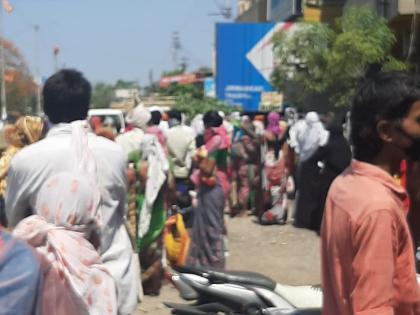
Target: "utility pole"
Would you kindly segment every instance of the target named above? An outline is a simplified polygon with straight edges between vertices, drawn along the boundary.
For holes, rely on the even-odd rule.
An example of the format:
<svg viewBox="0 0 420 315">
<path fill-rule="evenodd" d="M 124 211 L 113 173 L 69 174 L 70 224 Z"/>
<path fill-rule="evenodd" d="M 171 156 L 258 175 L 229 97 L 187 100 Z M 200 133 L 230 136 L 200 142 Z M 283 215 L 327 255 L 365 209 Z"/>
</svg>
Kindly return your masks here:
<svg viewBox="0 0 420 315">
<path fill-rule="evenodd" d="M 40 64 L 39 43 L 39 25 L 34 25 L 35 39 L 35 56 L 36 60 L 35 71 L 36 80 L 37 88 L 37 96 L 36 111 L 36 115 L 41 116 L 42 116 L 41 101 L 41 86 L 42 82 L 40 72 Z"/>
<path fill-rule="evenodd" d="M 53 50 L 54 66 L 54 72 L 57 72 L 58 70 L 58 55 L 60 52 L 60 47 L 58 45 L 54 45 Z"/>
<path fill-rule="evenodd" d="M 179 55 L 179 51 L 181 50 L 182 46 L 180 41 L 179 32 L 175 31 L 174 33 L 173 31 L 172 42 L 172 57 L 174 65 L 174 69 L 178 69 L 179 65 L 179 59 L 178 61 Z"/>
<path fill-rule="evenodd" d="M 5 68 L 4 37 L 4 23 L 3 6 L 0 5 L 0 58 L 1 86 L 1 96 L 0 100 L 1 104 L 1 120 L 6 122 L 7 118 L 7 111 L 6 90 L 5 72 Z"/>
</svg>

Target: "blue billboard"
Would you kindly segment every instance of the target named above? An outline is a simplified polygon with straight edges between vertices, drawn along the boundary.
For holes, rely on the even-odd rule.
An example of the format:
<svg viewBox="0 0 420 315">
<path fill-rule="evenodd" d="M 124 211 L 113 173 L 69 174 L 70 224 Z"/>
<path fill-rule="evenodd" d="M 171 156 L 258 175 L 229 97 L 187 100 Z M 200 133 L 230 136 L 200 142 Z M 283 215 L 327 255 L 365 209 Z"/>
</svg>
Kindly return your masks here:
<svg viewBox="0 0 420 315">
<path fill-rule="evenodd" d="M 205 96 L 210 97 L 216 97 L 215 88 L 215 82 L 213 77 L 209 78 L 206 78 L 203 85 L 204 91 Z"/>
<path fill-rule="evenodd" d="M 274 66 L 273 47 L 271 39 L 275 31 L 279 28 L 279 24 L 271 23 L 220 23 L 216 25 L 216 93 L 218 98 L 232 105 L 241 105 L 245 111 L 258 111 L 262 92 L 271 92 L 273 89 L 270 83 L 270 76 Z M 280 22 L 280 29 L 284 25 Z"/>
</svg>

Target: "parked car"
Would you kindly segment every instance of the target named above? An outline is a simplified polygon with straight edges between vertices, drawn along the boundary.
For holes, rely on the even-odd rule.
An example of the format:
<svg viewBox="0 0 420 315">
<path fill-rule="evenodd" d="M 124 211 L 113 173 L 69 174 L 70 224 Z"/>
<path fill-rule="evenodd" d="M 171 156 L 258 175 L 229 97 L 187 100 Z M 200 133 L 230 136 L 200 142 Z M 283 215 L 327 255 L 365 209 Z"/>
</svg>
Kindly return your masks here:
<svg viewBox="0 0 420 315">
<path fill-rule="evenodd" d="M 124 117 L 123 111 L 116 109 L 91 109 L 88 113 L 88 119 L 90 123 L 93 117 L 98 117 L 103 127 L 112 129 L 116 135 L 124 132 L 126 127 Z"/>
</svg>

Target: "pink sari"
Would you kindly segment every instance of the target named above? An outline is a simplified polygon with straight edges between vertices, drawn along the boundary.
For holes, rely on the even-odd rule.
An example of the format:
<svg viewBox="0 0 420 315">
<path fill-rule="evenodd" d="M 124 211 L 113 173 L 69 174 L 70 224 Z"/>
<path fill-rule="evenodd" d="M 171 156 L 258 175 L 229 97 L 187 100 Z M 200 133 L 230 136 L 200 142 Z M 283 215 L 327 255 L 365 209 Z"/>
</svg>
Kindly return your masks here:
<svg viewBox="0 0 420 315">
<path fill-rule="evenodd" d="M 220 127 L 206 128 L 204 135 L 205 147 L 209 155 L 210 155 L 218 151 L 228 150 L 231 145 L 231 140 L 224 126 L 222 124 Z M 227 165 L 222 167 L 218 163 L 218 168 L 216 174 L 224 193 L 226 201 L 229 193 L 230 185 L 227 174 Z"/>
</svg>

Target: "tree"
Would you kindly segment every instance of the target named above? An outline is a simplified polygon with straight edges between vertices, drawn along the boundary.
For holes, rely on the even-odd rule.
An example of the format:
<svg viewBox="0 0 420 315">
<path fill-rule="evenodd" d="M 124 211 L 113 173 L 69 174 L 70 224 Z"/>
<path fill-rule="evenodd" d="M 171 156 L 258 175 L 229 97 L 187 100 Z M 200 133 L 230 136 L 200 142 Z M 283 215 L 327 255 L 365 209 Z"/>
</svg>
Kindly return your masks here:
<svg viewBox="0 0 420 315">
<path fill-rule="evenodd" d="M 186 69 L 186 67 L 185 66 L 181 66 L 181 67 L 176 69 L 167 71 L 163 71 L 161 76 L 163 77 L 172 76 L 181 75 L 185 73 Z"/>
<path fill-rule="evenodd" d="M 201 88 L 195 85 L 190 84 L 186 85 L 172 84 L 166 88 L 161 88 L 159 94 L 169 96 L 174 96 L 176 101 L 174 108 L 184 113 L 191 119 L 196 115 L 200 113 L 204 113 L 211 110 L 222 111 L 226 113 L 229 113 L 237 109 L 230 106 L 225 103 L 218 100 L 214 98 L 206 97 L 203 92 Z"/>
<path fill-rule="evenodd" d="M 159 93 L 165 96 L 173 96 L 190 95 L 194 98 L 200 99 L 203 98 L 204 94 L 203 90 L 196 86 L 197 85 L 189 84 L 183 84 L 173 83 L 168 86 L 168 87 L 159 89 Z"/>
<path fill-rule="evenodd" d="M 127 81 L 119 79 L 116 83 L 115 85 L 115 89 L 138 89 L 140 88 L 137 82 L 135 81 Z"/>
<path fill-rule="evenodd" d="M 27 64 L 17 47 L 10 41 L 4 39 L 5 69 L 6 92 L 7 108 L 9 112 L 13 111 L 17 112 L 30 114 L 35 113 L 37 86 L 31 75 Z"/>
<path fill-rule="evenodd" d="M 214 98 L 207 97 L 197 98 L 190 94 L 185 94 L 183 95 L 178 95 L 176 98 L 176 103 L 173 108 L 178 110 L 186 114 L 189 120 L 198 114 L 202 114 L 211 111 L 222 111 L 227 114 L 233 111 L 238 109 L 237 108 L 230 106 L 225 103 L 218 100 Z"/>
<path fill-rule="evenodd" d="M 114 98 L 115 87 L 112 85 L 100 82 L 100 83 L 95 84 L 95 85 L 92 92 L 92 98 L 91 100 L 93 109 L 94 108 L 108 108 L 113 100 Z"/>
<path fill-rule="evenodd" d="M 370 64 L 382 64 L 385 70 L 401 70 L 407 67 L 403 62 L 397 60 L 390 54 L 396 39 L 394 34 L 388 26 L 386 21 L 367 8 L 363 7 L 353 7 L 348 10 L 342 18 L 338 19 L 335 28 L 322 24 L 300 23 L 295 32 L 290 35 L 284 32 L 280 32 L 274 36 L 275 53 L 277 60 L 277 65 L 272 77 L 273 85 L 280 90 L 284 90 L 286 86 L 291 85 L 294 91 L 300 91 L 291 96 L 293 102 L 299 105 L 305 100 L 301 95 L 322 94 L 326 95 L 330 103 L 336 106 L 349 106 L 358 84 Z"/>
</svg>

